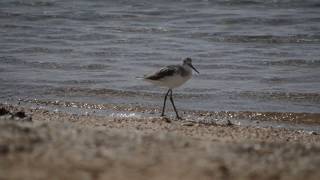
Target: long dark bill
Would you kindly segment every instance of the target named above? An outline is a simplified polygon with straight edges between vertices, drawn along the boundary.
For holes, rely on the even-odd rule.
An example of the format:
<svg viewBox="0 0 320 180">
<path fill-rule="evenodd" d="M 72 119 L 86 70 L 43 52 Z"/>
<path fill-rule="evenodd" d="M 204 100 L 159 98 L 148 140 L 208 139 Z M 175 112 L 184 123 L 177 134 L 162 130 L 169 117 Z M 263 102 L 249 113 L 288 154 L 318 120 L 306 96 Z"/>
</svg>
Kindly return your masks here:
<svg viewBox="0 0 320 180">
<path fill-rule="evenodd" d="M 190 67 L 199 74 L 200 74 L 198 70 L 196 70 L 196 68 L 191 64 L 189 64 Z"/>
</svg>

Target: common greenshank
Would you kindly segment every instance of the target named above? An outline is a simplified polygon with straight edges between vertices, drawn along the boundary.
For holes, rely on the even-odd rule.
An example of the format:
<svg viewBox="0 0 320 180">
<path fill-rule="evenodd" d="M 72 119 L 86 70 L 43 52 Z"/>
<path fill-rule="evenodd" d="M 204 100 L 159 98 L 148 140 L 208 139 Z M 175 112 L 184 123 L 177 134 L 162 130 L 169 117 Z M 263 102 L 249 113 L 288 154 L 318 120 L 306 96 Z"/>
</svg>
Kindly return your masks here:
<svg viewBox="0 0 320 180">
<path fill-rule="evenodd" d="M 181 119 L 175 106 L 172 93 L 173 89 L 178 87 L 182 85 L 192 77 L 192 69 L 198 73 L 199 75 L 199 73 L 196 69 L 192 64 L 192 59 L 190 58 L 185 58 L 183 61 L 182 65 L 170 65 L 163 68 L 162 68 L 156 72 L 149 75 L 145 75 L 143 78 L 144 80 L 153 84 L 156 85 L 169 88 L 167 92 L 164 97 L 164 101 L 161 116 L 164 116 L 165 109 L 167 97 L 168 95 L 170 96 L 170 100 L 173 106 L 177 119 Z"/>
</svg>

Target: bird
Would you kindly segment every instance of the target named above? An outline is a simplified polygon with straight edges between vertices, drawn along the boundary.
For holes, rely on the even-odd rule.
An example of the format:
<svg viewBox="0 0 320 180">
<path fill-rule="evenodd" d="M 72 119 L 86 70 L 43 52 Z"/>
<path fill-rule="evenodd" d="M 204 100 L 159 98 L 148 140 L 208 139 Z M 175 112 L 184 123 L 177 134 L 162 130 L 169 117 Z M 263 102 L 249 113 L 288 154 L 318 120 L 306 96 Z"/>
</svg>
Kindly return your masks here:
<svg viewBox="0 0 320 180">
<path fill-rule="evenodd" d="M 162 109 L 161 116 L 162 117 L 164 116 L 167 97 L 169 96 L 171 102 L 174 110 L 176 114 L 176 118 L 178 119 L 182 119 L 179 115 L 173 100 L 173 89 L 179 87 L 189 80 L 192 76 L 192 70 L 193 70 L 199 74 L 200 74 L 198 70 L 192 65 L 192 60 L 189 56 L 183 60 L 182 65 L 171 65 L 164 67 L 157 71 L 148 75 L 144 75 L 143 80 L 144 80 L 155 85 L 168 88 L 168 90 L 165 95 Z"/>
</svg>

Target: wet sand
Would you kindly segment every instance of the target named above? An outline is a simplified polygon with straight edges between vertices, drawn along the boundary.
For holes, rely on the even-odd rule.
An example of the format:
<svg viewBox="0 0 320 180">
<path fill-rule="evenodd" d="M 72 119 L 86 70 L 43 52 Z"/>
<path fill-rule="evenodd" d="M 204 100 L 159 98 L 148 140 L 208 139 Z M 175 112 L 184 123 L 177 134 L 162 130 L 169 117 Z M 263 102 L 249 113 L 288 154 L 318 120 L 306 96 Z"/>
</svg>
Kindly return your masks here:
<svg viewBox="0 0 320 180">
<path fill-rule="evenodd" d="M 189 179 L 307 179 L 320 179 L 320 134 L 276 128 L 267 128 L 245 127 L 227 124 L 223 125 L 214 124 L 210 125 L 193 122 L 180 121 L 157 118 L 124 118 L 75 115 L 38 109 L 31 109 L 20 106 L 1 105 L 0 107 L 10 112 L 2 111 L 0 117 L 0 179 L 78 179 Z"/>
</svg>

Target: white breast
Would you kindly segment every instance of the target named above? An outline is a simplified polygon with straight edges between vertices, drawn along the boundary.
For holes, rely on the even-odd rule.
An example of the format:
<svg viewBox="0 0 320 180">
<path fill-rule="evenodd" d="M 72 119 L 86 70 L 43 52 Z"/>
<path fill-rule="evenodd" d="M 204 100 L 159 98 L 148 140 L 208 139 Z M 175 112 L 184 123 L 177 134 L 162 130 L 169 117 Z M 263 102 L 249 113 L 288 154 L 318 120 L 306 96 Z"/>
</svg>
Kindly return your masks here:
<svg viewBox="0 0 320 180">
<path fill-rule="evenodd" d="M 160 86 L 167 87 L 171 89 L 178 87 L 182 85 L 191 78 L 192 74 L 187 75 L 189 76 L 184 76 L 184 77 L 179 74 L 174 74 L 176 75 L 166 77 L 159 80 L 150 80 L 146 79 L 146 81 L 151 82 L 153 84 Z"/>
</svg>

